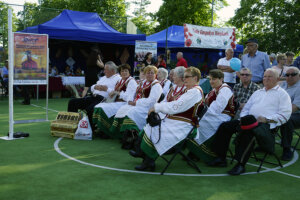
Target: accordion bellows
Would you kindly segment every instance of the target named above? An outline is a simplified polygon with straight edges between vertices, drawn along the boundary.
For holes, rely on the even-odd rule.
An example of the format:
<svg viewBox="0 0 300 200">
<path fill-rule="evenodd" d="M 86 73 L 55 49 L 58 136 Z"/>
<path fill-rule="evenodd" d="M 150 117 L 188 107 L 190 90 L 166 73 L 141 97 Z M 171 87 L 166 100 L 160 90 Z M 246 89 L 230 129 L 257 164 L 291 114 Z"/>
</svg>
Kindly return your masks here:
<svg viewBox="0 0 300 200">
<path fill-rule="evenodd" d="M 50 131 L 51 129 L 51 135 L 57 137 L 74 138 L 74 135 L 78 126 L 78 124 L 82 117 L 80 113 L 70 112 L 59 112 L 55 120 L 51 122 Z"/>
</svg>

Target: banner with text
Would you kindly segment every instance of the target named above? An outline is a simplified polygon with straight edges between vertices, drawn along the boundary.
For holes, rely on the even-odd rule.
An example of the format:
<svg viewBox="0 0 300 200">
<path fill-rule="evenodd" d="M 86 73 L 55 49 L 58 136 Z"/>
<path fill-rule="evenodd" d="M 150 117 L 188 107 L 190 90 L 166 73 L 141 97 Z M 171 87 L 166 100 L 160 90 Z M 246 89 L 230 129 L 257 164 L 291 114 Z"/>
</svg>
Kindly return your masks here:
<svg viewBox="0 0 300 200">
<path fill-rule="evenodd" d="M 188 24 L 184 24 L 184 37 L 185 47 L 209 48 L 216 49 L 224 49 L 231 48 L 235 49 L 236 47 L 235 28 L 221 28 L 207 27 Z"/>
<path fill-rule="evenodd" d="M 14 33 L 14 85 L 46 84 L 47 78 L 47 68 L 48 58 L 47 54 L 48 48 L 48 35 L 36 34 Z"/>
<path fill-rule="evenodd" d="M 134 63 L 135 70 L 134 70 L 135 72 L 139 71 L 140 67 L 142 67 L 142 63 L 144 60 L 147 53 L 152 53 L 152 59 L 155 60 L 156 60 L 157 56 L 157 42 L 139 41 L 135 41 L 135 65 Z"/>
</svg>

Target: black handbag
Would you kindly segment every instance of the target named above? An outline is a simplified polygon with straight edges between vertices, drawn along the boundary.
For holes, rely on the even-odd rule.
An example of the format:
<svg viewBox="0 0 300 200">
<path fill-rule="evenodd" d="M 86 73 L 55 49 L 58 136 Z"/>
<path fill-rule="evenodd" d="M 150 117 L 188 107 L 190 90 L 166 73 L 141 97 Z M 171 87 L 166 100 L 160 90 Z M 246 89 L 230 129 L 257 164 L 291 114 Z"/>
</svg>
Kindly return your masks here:
<svg viewBox="0 0 300 200">
<path fill-rule="evenodd" d="M 153 127 L 157 126 L 161 124 L 161 119 L 159 115 L 157 114 L 159 113 L 152 112 L 148 115 L 147 122 L 151 127 Z"/>
<path fill-rule="evenodd" d="M 152 112 L 148 115 L 148 116 L 147 120 L 146 120 L 148 124 L 152 127 L 159 126 L 159 137 L 156 143 L 154 144 L 156 144 L 160 141 L 161 135 L 161 121 L 162 121 L 158 113 Z"/>
</svg>

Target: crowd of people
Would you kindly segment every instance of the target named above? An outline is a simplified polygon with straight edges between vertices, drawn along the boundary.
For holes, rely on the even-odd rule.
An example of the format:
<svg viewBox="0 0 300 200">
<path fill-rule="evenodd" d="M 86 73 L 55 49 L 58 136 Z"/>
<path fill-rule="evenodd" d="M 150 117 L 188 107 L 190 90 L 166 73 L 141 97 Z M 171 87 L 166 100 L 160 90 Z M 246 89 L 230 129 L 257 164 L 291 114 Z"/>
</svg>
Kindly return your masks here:
<svg viewBox="0 0 300 200">
<path fill-rule="evenodd" d="M 280 129 L 282 152 L 281 159 L 287 161 L 292 159 L 292 142 L 294 130 L 300 127 L 300 60 L 299 56 L 293 63 L 294 54 L 290 52 L 269 55 L 258 50 L 258 41 L 252 38 L 247 41 L 245 52 L 241 59 L 241 69 L 237 72 L 231 67 L 230 62 L 234 54 L 234 50 L 230 48 L 225 50 L 225 57 L 220 59 L 217 65 L 217 69 L 210 70 L 208 78 L 212 89 L 208 94 L 204 94 L 200 86 L 201 73 L 199 69 L 188 65 L 181 52 L 177 53 L 177 67 L 169 71 L 164 60 L 164 55 L 159 55 L 156 64 L 153 60 L 151 53 L 147 53 L 139 72 L 138 81 L 133 77 L 131 65 L 121 63 L 118 67 L 112 60 L 104 63 L 99 49 L 93 46 L 88 53 L 81 51 L 86 59 L 86 70 L 83 75 L 81 68 L 74 68 L 75 63 L 72 57 L 72 49 L 69 50 L 64 71 L 64 76 L 85 76 L 85 83 L 84 90 L 80 96 L 70 99 L 68 105 L 68 112 L 86 111 L 94 136 L 104 139 L 119 139 L 122 144 L 122 148 L 128 150 L 130 155 L 136 158 L 142 158 L 142 163 L 134 168 L 138 170 L 155 170 L 155 159 L 171 151 L 174 146 L 178 144 L 187 137 L 191 130 L 193 138 L 189 139 L 186 146 L 189 152 L 188 157 L 193 160 L 200 160 L 212 167 L 227 167 L 226 155 L 232 140 L 233 135 L 235 135 L 235 159 L 238 163 L 227 173 L 231 175 L 238 175 L 245 172 L 245 166 L 254 148 L 255 142 L 255 130 L 258 128 L 269 131 L 271 135 L 275 130 Z M 8 82 L 8 62 L 2 72 L 1 83 L 7 86 Z M 160 125 L 152 127 L 148 120 L 157 113 L 161 120 Z M 62 69 L 58 69 L 52 61 L 49 74 L 55 76 L 62 73 Z M 207 105 L 207 110 L 201 118 L 197 117 Z M 26 92 L 26 88 L 22 89 Z"/>
<path fill-rule="evenodd" d="M 299 128 L 300 124 L 300 76 L 299 69 L 294 66 L 288 66 L 289 63 L 285 62 L 288 55 L 282 54 L 277 55 L 277 65 L 272 68 L 270 58 L 266 53 L 258 51 L 258 41 L 254 39 L 249 39 L 246 44 L 248 53 L 242 56 L 241 67 L 240 71 L 233 71 L 230 66 L 230 60 L 233 56 L 233 49 L 227 49 L 225 58 L 220 59 L 217 69 L 210 70 L 208 78 L 212 89 L 208 94 L 204 95 L 199 83 L 201 76 L 200 70 L 194 66 L 187 67 L 180 51 L 177 55 L 179 65 L 169 73 L 161 63 L 155 66 L 151 61 L 151 54 L 146 55 L 145 66 L 140 69 L 140 80 L 135 80 L 131 74 L 131 67 L 127 64 L 116 66 L 111 60 L 102 65 L 104 74 L 99 80 L 90 81 L 89 86 L 91 94 L 83 97 L 69 100 L 68 112 L 76 112 L 80 109 L 86 111 L 93 130 L 93 134 L 103 139 L 119 139 L 122 144 L 121 148 L 129 150 L 129 154 L 136 158 L 142 158 L 141 164 L 135 167 L 136 171 L 155 170 L 155 160 L 166 153 L 171 151 L 173 147 L 185 139 L 193 128 L 197 126 L 186 146 L 189 151 L 188 156 L 194 160 L 200 160 L 212 167 L 227 167 L 226 155 L 230 145 L 232 136 L 235 135 L 235 157 L 237 164 L 227 173 L 231 175 L 238 175 L 245 172 L 245 166 L 254 148 L 255 140 L 255 130 L 258 128 L 269 131 L 271 135 L 275 129 L 280 128 L 282 152 L 281 160 L 291 160 L 293 156 L 291 147 L 294 129 Z M 161 119 L 160 125 L 152 126 L 149 120 L 156 113 Z M 209 107 L 200 120 L 197 115 L 202 112 L 205 106 Z M 235 81 L 238 76 L 240 81 Z"/>
</svg>

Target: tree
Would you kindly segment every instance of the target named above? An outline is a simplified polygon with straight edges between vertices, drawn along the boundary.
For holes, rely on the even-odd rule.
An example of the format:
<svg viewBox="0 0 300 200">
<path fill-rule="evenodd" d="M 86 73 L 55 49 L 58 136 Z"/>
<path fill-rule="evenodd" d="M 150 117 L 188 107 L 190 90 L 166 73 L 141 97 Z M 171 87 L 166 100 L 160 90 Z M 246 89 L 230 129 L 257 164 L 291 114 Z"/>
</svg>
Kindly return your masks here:
<svg viewBox="0 0 300 200">
<path fill-rule="evenodd" d="M 151 20 L 151 13 L 147 12 L 146 11 L 146 6 L 150 4 L 150 1 L 148 0 L 141 0 L 139 1 L 133 1 L 133 5 L 134 4 L 138 6 L 134 11 L 133 14 L 136 16 L 131 19 L 131 20 L 138 28 L 139 30 L 148 35 L 154 33 L 155 21 Z"/>
<path fill-rule="evenodd" d="M 211 1 L 203 0 L 163 0 L 163 4 L 155 15 L 155 19 L 157 20 L 159 24 L 156 28 L 156 31 L 160 31 L 164 29 L 168 26 L 174 25 L 178 25 L 182 26 L 185 23 L 197 25 L 207 26 L 211 26 Z M 219 0 L 213 2 L 217 4 L 214 8 L 214 12 L 222 7 L 227 5 L 227 2 Z M 218 17 L 214 13 L 214 18 Z"/>
<path fill-rule="evenodd" d="M 11 8 L 13 10 L 11 7 L 6 4 L 2 2 L 0 2 L 0 16 L 1 14 L 0 23 L 0 31 L 1 29 L 0 38 L 0 43 L 2 43 L 5 50 L 7 50 L 8 42 L 8 8 Z M 12 20 L 12 31 L 15 32 L 16 30 L 16 17 L 14 13 L 13 13 Z"/>
<path fill-rule="evenodd" d="M 239 43 L 244 44 L 248 38 L 256 38 L 259 42 L 259 49 L 270 53 L 273 52 L 280 52 L 293 51 L 297 53 L 300 51 L 300 2 L 296 0 L 241 0 L 241 7 L 236 12 L 234 17 L 230 19 L 229 23 L 236 27 L 238 32 L 237 36 Z"/>
</svg>

